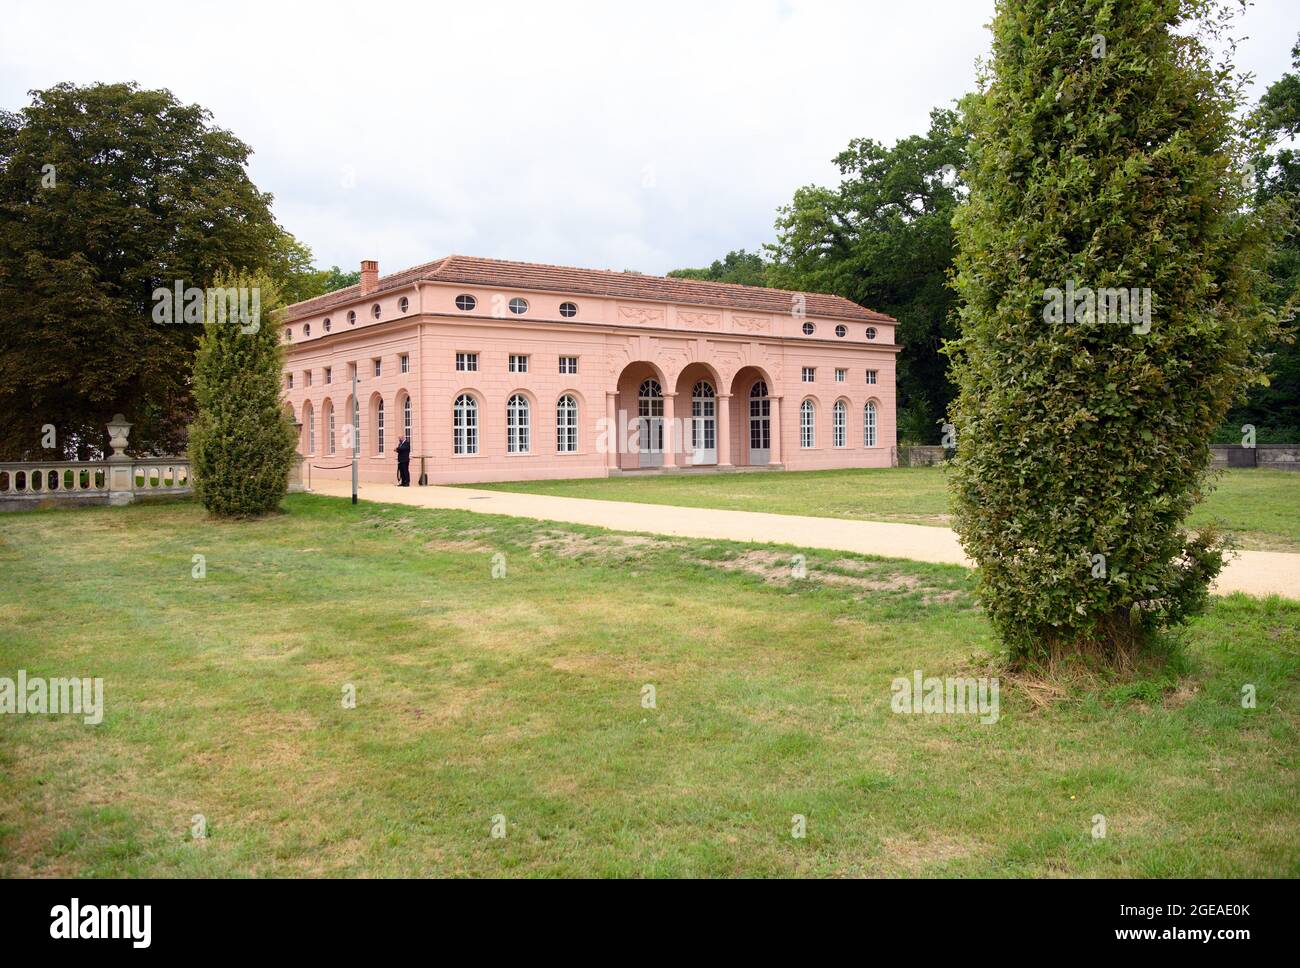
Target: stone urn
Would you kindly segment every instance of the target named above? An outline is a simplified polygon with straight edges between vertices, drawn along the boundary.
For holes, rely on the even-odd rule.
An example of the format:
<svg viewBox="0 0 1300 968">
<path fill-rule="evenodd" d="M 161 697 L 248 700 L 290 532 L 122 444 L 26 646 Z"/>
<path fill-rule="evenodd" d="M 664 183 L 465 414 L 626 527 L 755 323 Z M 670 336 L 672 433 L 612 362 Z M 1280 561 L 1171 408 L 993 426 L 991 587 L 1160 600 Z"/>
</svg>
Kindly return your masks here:
<svg viewBox="0 0 1300 968">
<path fill-rule="evenodd" d="M 122 414 L 118 412 L 107 425 L 107 429 L 110 435 L 110 443 L 114 451 L 107 459 L 112 461 L 123 461 L 129 459 L 125 453 L 128 442 L 129 434 L 133 424 L 127 421 Z"/>
</svg>

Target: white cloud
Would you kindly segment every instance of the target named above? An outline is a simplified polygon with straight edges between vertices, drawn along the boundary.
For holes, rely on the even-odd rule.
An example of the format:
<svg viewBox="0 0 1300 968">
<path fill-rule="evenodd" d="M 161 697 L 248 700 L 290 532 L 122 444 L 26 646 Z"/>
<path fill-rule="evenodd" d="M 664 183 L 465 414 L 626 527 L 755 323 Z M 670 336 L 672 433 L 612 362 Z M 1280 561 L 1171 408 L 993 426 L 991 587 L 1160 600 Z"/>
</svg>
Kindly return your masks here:
<svg viewBox="0 0 1300 968">
<path fill-rule="evenodd" d="M 276 215 L 326 263 L 352 268 L 362 258 L 377 258 L 389 272 L 452 252 L 649 272 L 706 263 L 735 247 L 754 249 L 771 237 L 775 210 L 799 185 L 837 180 L 831 158 L 855 136 L 889 141 L 924 129 L 930 108 L 948 104 L 974 85 L 974 59 L 986 52 L 992 0 L 934 0 L 922 3 L 703 2 L 407 4 L 375 1 L 357 3 L 115 3 L 10 3 L 0 44 L 0 103 L 13 110 L 27 102 L 26 91 L 63 81 L 134 80 L 204 106 L 255 150 L 251 171 L 259 186 L 276 194 Z M 1251 10 L 1238 60 L 1268 83 L 1286 69 L 1296 29 L 1280 0 Z"/>
</svg>

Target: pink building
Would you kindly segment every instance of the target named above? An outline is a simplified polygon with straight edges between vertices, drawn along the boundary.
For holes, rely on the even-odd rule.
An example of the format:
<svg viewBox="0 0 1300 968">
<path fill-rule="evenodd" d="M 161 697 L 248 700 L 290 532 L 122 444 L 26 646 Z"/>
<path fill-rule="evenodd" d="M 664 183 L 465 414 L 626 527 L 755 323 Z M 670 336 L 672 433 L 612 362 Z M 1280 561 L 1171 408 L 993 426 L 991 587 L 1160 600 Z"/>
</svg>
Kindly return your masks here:
<svg viewBox="0 0 1300 968">
<path fill-rule="evenodd" d="M 439 483 L 608 476 L 623 473 L 761 467 L 795 469 L 890 466 L 895 446 L 895 320 L 839 297 L 601 270 L 597 271 L 454 256 L 381 278 L 376 261 L 361 262 L 361 284 L 293 305 L 284 316 L 286 401 L 302 424 L 301 449 L 316 476 L 346 477 L 352 452 L 352 375 L 357 367 L 360 474 L 364 480 L 395 480 L 394 447 L 403 428 L 411 439 L 411 479 Z"/>
</svg>

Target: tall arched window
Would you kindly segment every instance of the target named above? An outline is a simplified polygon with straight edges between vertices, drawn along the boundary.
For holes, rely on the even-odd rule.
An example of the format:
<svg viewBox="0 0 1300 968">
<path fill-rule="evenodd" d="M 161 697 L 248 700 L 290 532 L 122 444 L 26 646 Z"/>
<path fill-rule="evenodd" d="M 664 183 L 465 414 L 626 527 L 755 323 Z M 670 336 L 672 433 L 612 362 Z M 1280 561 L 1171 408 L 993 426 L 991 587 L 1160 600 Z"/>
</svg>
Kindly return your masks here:
<svg viewBox="0 0 1300 968">
<path fill-rule="evenodd" d="M 409 442 L 412 438 L 412 407 L 410 395 L 404 395 L 402 405 L 403 434 Z"/>
<path fill-rule="evenodd" d="M 376 447 L 376 454 L 383 455 L 385 447 L 385 410 L 383 398 L 378 398 L 376 402 L 375 409 Z"/>
<path fill-rule="evenodd" d="M 815 406 L 811 400 L 806 399 L 801 403 L 800 412 L 800 436 L 801 448 L 809 449 L 815 447 Z"/>
<path fill-rule="evenodd" d="M 838 400 L 833 407 L 833 447 L 842 448 L 846 446 L 846 425 L 847 421 L 846 414 L 847 408 L 844 400 Z"/>
<path fill-rule="evenodd" d="M 865 404 L 864 413 L 864 437 L 863 442 L 865 447 L 877 447 L 877 404 L 873 401 L 869 401 Z"/>
<path fill-rule="evenodd" d="M 353 450 L 360 452 L 361 448 L 361 429 L 359 409 L 359 400 L 353 397 L 352 402 L 351 424 L 350 428 L 351 444 Z"/>
<path fill-rule="evenodd" d="M 303 408 L 303 420 L 305 436 L 306 450 L 307 454 L 314 453 L 315 447 L 315 429 L 314 410 L 310 401 L 305 401 Z"/>
<path fill-rule="evenodd" d="M 478 453 L 478 404 L 474 397 L 468 394 L 462 394 L 455 400 L 453 416 L 453 435 L 454 453 L 458 455 L 473 455 Z"/>
<path fill-rule="evenodd" d="M 662 388 L 656 379 L 646 379 L 641 383 L 638 393 L 638 416 L 640 420 L 640 451 L 654 453 L 661 453 L 663 449 L 663 426 L 664 404 Z"/>
<path fill-rule="evenodd" d="M 530 452 L 530 412 L 528 399 L 521 394 L 515 394 L 510 397 L 507 406 L 507 452 L 515 454 Z"/>
<path fill-rule="evenodd" d="M 711 383 L 702 379 L 696 383 L 692 390 L 692 409 L 691 442 L 694 461 L 702 464 L 717 463 L 716 421 L 716 393 Z"/>
<path fill-rule="evenodd" d="M 566 394 L 561 396 L 557 402 L 556 412 L 557 444 L 557 453 L 576 453 L 578 449 L 578 404 L 573 396 Z"/>
<path fill-rule="evenodd" d="M 751 462 L 764 464 L 768 462 L 771 443 L 770 412 L 770 402 L 768 388 L 764 381 L 760 380 L 754 383 L 750 391 L 749 411 L 750 417 L 750 446 Z"/>
<path fill-rule="evenodd" d="M 334 455 L 336 452 L 336 435 L 335 414 L 332 402 L 327 402 L 325 409 L 325 426 L 327 437 L 327 450 L 329 455 Z"/>
</svg>

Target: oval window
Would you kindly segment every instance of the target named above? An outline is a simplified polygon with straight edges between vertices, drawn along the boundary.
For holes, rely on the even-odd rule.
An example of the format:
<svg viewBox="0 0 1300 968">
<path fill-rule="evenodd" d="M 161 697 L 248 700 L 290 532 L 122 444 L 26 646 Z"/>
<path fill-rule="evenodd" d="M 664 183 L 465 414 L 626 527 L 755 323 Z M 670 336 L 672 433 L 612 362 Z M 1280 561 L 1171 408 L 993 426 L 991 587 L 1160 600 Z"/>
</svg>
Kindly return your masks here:
<svg viewBox="0 0 1300 968">
<path fill-rule="evenodd" d="M 349 325 L 355 325 L 356 319 L 356 315 L 355 311 L 348 311 L 347 318 Z"/>
<path fill-rule="evenodd" d="M 305 323 L 303 329 L 303 333 L 304 337 L 310 336 L 311 332 L 311 328 L 310 323 Z"/>
<path fill-rule="evenodd" d="M 802 326 L 802 332 L 806 335 L 812 335 L 815 331 L 815 326 L 810 322 L 805 322 Z"/>
<path fill-rule="evenodd" d="M 877 331 L 875 327 L 868 327 L 866 330 L 866 338 L 869 340 L 874 340 L 877 335 Z"/>
<path fill-rule="evenodd" d="M 457 308 L 462 311 L 472 311 L 477 306 L 477 300 L 473 295 L 465 294 L 461 294 L 456 297 L 455 303 Z"/>
<path fill-rule="evenodd" d="M 406 297 L 402 297 L 399 301 L 399 311 L 404 314 L 409 310 L 409 299 Z"/>
<path fill-rule="evenodd" d="M 381 309 L 380 304 L 377 303 L 372 305 L 371 310 L 372 316 L 376 319 L 380 319 L 381 315 Z"/>
<path fill-rule="evenodd" d="M 529 306 L 527 300 L 519 297 L 515 297 L 510 300 L 509 304 L 509 308 L 512 313 L 521 315 L 527 313 Z"/>
<path fill-rule="evenodd" d="M 835 332 L 836 336 L 840 338 L 844 338 L 847 334 L 847 327 L 844 325 L 836 325 Z"/>
<path fill-rule="evenodd" d="M 561 315 L 566 318 L 571 318 L 577 315 L 577 307 L 575 303 L 571 302 L 565 302 L 560 304 L 559 311 Z"/>
<path fill-rule="evenodd" d="M 327 317 L 323 321 L 323 327 L 326 333 L 331 330 L 331 318 Z"/>
</svg>

